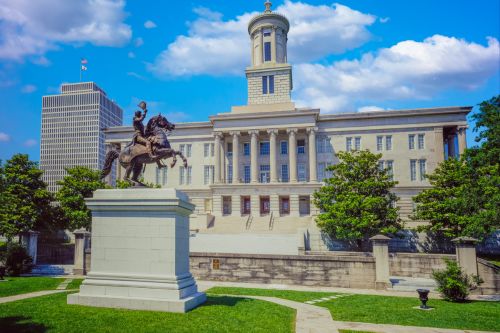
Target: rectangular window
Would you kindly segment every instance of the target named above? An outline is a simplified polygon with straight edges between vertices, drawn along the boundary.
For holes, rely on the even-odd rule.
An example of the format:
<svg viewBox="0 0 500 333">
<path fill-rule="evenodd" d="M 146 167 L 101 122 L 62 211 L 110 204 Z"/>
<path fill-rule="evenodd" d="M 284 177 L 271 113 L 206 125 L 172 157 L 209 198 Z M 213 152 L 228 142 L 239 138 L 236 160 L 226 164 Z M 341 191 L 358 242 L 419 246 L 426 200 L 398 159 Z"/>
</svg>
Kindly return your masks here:
<svg viewBox="0 0 500 333">
<path fill-rule="evenodd" d="M 306 165 L 302 163 L 298 163 L 300 164 L 297 164 L 298 170 L 298 181 L 303 182 L 307 181 L 306 180 Z"/>
<path fill-rule="evenodd" d="M 418 149 L 424 149 L 424 134 L 418 134 Z"/>
<path fill-rule="evenodd" d="M 379 160 L 378 165 L 379 170 L 382 170 L 380 171 L 384 170 L 384 162 L 383 160 Z"/>
<path fill-rule="evenodd" d="M 243 146 L 243 150 L 244 156 L 249 156 L 250 154 L 250 143 L 246 142 L 248 143 L 244 143 Z"/>
<path fill-rule="evenodd" d="M 187 168 L 187 172 L 186 183 L 188 185 L 190 185 L 192 181 L 192 166 L 188 166 Z"/>
<path fill-rule="evenodd" d="M 270 153 L 270 146 L 269 142 L 260 142 L 259 146 L 260 150 L 260 155 L 262 156 L 269 155 Z"/>
<path fill-rule="evenodd" d="M 160 184 L 160 175 L 161 169 L 160 169 L 157 167 L 156 167 L 155 182 L 156 185 Z"/>
<path fill-rule="evenodd" d="M 409 148 L 411 150 L 415 149 L 415 135 L 413 134 L 409 134 L 408 138 Z"/>
<path fill-rule="evenodd" d="M 250 183 L 251 177 L 251 170 L 249 165 L 245 165 L 244 168 L 244 182 L 246 183 Z"/>
<path fill-rule="evenodd" d="M 211 183 L 210 180 L 211 180 L 210 173 L 210 167 L 209 165 L 205 165 L 204 168 L 204 184 L 207 185 Z"/>
<path fill-rule="evenodd" d="M 394 176 L 393 169 L 393 161 L 391 160 L 387 161 L 386 162 L 386 167 L 388 171 L 388 175 L 390 180 L 392 181 L 393 179 L 393 174 Z"/>
<path fill-rule="evenodd" d="M 392 150 L 392 136 L 386 136 L 386 150 Z"/>
<path fill-rule="evenodd" d="M 260 165 L 260 183 L 269 183 L 270 181 L 270 165 Z"/>
<path fill-rule="evenodd" d="M 215 144 L 213 143 L 211 143 L 210 148 L 210 154 L 213 158 L 214 154 L 214 150 Z"/>
<path fill-rule="evenodd" d="M 264 42 L 264 61 L 271 61 L 271 42 Z"/>
<path fill-rule="evenodd" d="M 189 144 L 187 145 L 186 146 L 186 157 L 191 157 L 192 153 L 192 146 L 193 145 Z"/>
<path fill-rule="evenodd" d="M 262 94 L 268 94 L 268 76 L 262 76 Z"/>
<path fill-rule="evenodd" d="M 269 84 L 269 94 L 274 94 L 274 75 L 270 75 L 268 80 Z"/>
<path fill-rule="evenodd" d="M 233 175 L 233 167 L 232 165 L 228 165 L 227 170 L 227 183 L 232 183 Z"/>
<path fill-rule="evenodd" d="M 410 160 L 410 173 L 411 181 L 416 181 L 416 160 Z"/>
<path fill-rule="evenodd" d="M 162 171 L 162 186 L 168 185 L 167 184 L 167 170 L 168 170 L 167 168 L 163 168 Z"/>
<path fill-rule="evenodd" d="M 352 150 L 352 139 L 351 137 L 347 137 L 346 140 L 346 151 L 348 151 L 348 152 Z"/>
<path fill-rule="evenodd" d="M 287 155 L 288 153 L 288 142 L 286 141 L 281 141 L 280 144 L 280 150 L 282 155 Z"/>
<path fill-rule="evenodd" d="M 289 180 L 288 165 L 286 164 L 282 164 L 281 167 L 281 182 L 288 182 Z"/>
<path fill-rule="evenodd" d="M 382 151 L 383 147 L 383 136 L 377 136 L 377 151 Z"/>
<path fill-rule="evenodd" d="M 185 169 L 184 167 L 180 167 L 179 170 L 179 184 L 182 185 L 184 184 L 185 180 Z"/>
<path fill-rule="evenodd" d="M 419 161 L 419 166 L 420 180 L 423 181 L 425 180 L 426 170 L 426 160 L 424 159 L 420 160 Z"/>
<path fill-rule="evenodd" d="M 269 36 L 271 36 L 271 29 L 267 28 L 263 30 L 264 36 L 264 37 Z"/>
<path fill-rule="evenodd" d="M 228 142 L 227 145 L 227 155 L 228 157 L 232 157 L 233 151 L 233 144 L 230 142 Z"/>
<path fill-rule="evenodd" d="M 209 157 L 210 153 L 210 143 L 205 143 L 204 146 L 204 157 Z"/>
<path fill-rule="evenodd" d="M 361 137 L 355 137 L 355 150 L 360 150 L 361 148 Z"/>
<path fill-rule="evenodd" d="M 297 153 L 300 154 L 305 154 L 305 140 L 301 139 L 302 140 L 297 140 Z"/>
<path fill-rule="evenodd" d="M 183 144 L 182 143 L 179 147 L 180 152 L 184 155 L 185 155 L 185 145 Z"/>
<path fill-rule="evenodd" d="M 319 181 L 323 181 L 326 177 L 325 178 L 325 173 L 326 163 L 322 162 L 317 164 L 317 176 Z"/>
</svg>

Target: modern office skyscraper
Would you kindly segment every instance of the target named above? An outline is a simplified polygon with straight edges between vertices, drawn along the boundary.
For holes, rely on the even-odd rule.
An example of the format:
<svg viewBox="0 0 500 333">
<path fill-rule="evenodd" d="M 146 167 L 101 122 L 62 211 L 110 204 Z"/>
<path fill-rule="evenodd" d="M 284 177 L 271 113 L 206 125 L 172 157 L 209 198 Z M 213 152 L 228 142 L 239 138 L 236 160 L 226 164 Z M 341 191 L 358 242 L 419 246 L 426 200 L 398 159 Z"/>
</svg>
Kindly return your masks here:
<svg viewBox="0 0 500 333">
<path fill-rule="evenodd" d="M 50 191 L 56 191 L 60 187 L 55 183 L 65 176 L 65 167 L 78 166 L 85 166 L 96 170 L 102 167 L 105 157 L 105 138 L 102 130 L 109 127 L 122 125 L 123 111 L 117 104 L 108 97 L 106 93 L 93 82 L 67 83 L 61 86 L 61 93 L 57 95 L 42 96 L 42 114 L 41 137 L 40 167 L 44 172 L 44 178 Z M 115 179 L 114 171 L 110 178 Z"/>
</svg>

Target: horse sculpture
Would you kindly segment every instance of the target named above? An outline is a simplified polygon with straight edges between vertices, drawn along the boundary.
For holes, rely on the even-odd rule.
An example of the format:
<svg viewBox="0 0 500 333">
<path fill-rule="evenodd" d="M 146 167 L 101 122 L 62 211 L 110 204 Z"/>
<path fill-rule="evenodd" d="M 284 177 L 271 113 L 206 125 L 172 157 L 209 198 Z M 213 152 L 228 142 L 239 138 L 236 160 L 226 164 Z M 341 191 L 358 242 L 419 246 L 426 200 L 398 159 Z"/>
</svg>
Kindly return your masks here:
<svg viewBox="0 0 500 333">
<path fill-rule="evenodd" d="M 173 158 L 170 167 L 174 167 L 177 161 L 177 154 L 183 161 L 183 166 L 187 168 L 187 160 L 182 153 L 171 148 L 170 144 L 167 137 L 169 132 L 175 129 L 175 125 L 171 123 L 163 116 L 160 114 L 150 119 L 145 130 L 145 136 L 151 142 L 154 155 L 154 158 L 150 158 L 146 146 L 132 142 L 121 151 L 113 150 L 109 151 L 106 156 L 103 170 L 101 172 L 101 178 L 106 177 L 110 172 L 114 160 L 118 157 L 120 165 L 125 169 L 124 180 L 129 182 L 132 186 L 146 186 L 138 180 L 145 164 L 156 163 L 159 168 L 168 167 L 161 162 L 162 159 Z"/>
</svg>

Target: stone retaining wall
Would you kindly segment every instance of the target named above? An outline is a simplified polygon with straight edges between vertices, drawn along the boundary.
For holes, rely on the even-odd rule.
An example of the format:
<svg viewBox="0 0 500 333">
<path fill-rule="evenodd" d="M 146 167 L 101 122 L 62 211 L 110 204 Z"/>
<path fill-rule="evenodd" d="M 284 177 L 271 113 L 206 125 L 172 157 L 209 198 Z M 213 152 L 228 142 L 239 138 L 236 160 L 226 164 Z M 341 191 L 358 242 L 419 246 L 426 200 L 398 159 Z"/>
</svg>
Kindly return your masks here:
<svg viewBox="0 0 500 333">
<path fill-rule="evenodd" d="M 455 255 L 441 254 L 432 254 L 410 253 L 389 253 L 390 276 L 412 277 L 419 278 L 432 278 L 432 270 L 441 270 L 446 268 L 444 257 L 455 261 L 456 257 Z"/>
<path fill-rule="evenodd" d="M 484 282 L 480 286 L 480 293 L 485 294 L 500 294 L 500 267 L 497 266 L 483 259 L 478 258 L 478 274 Z"/>
<path fill-rule="evenodd" d="M 362 288 L 371 289 L 375 287 L 375 261 L 373 257 L 351 255 L 347 256 L 301 255 L 258 255 L 207 253 L 190 253 L 190 260 L 191 273 L 197 278 L 205 280 L 285 284 L 355 288 Z"/>
</svg>

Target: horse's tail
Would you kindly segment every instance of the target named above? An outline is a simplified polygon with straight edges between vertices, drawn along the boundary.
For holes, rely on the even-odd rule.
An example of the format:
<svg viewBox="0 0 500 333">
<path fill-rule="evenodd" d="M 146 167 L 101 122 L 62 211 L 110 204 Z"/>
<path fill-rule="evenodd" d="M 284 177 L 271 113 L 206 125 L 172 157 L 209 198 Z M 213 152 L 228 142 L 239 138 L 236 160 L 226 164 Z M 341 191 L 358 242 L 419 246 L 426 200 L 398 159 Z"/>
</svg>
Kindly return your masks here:
<svg viewBox="0 0 500 333">
<path fill-rule="evenodd" d="M 118 151 L 114 150 L 112 150 L 108 152 L 106 156 L 104 166 L 102 170 L 101 171 L 101 179 L 105 177 L 110 173 L 113 162 L 119 155 Z"/>
</svg>

